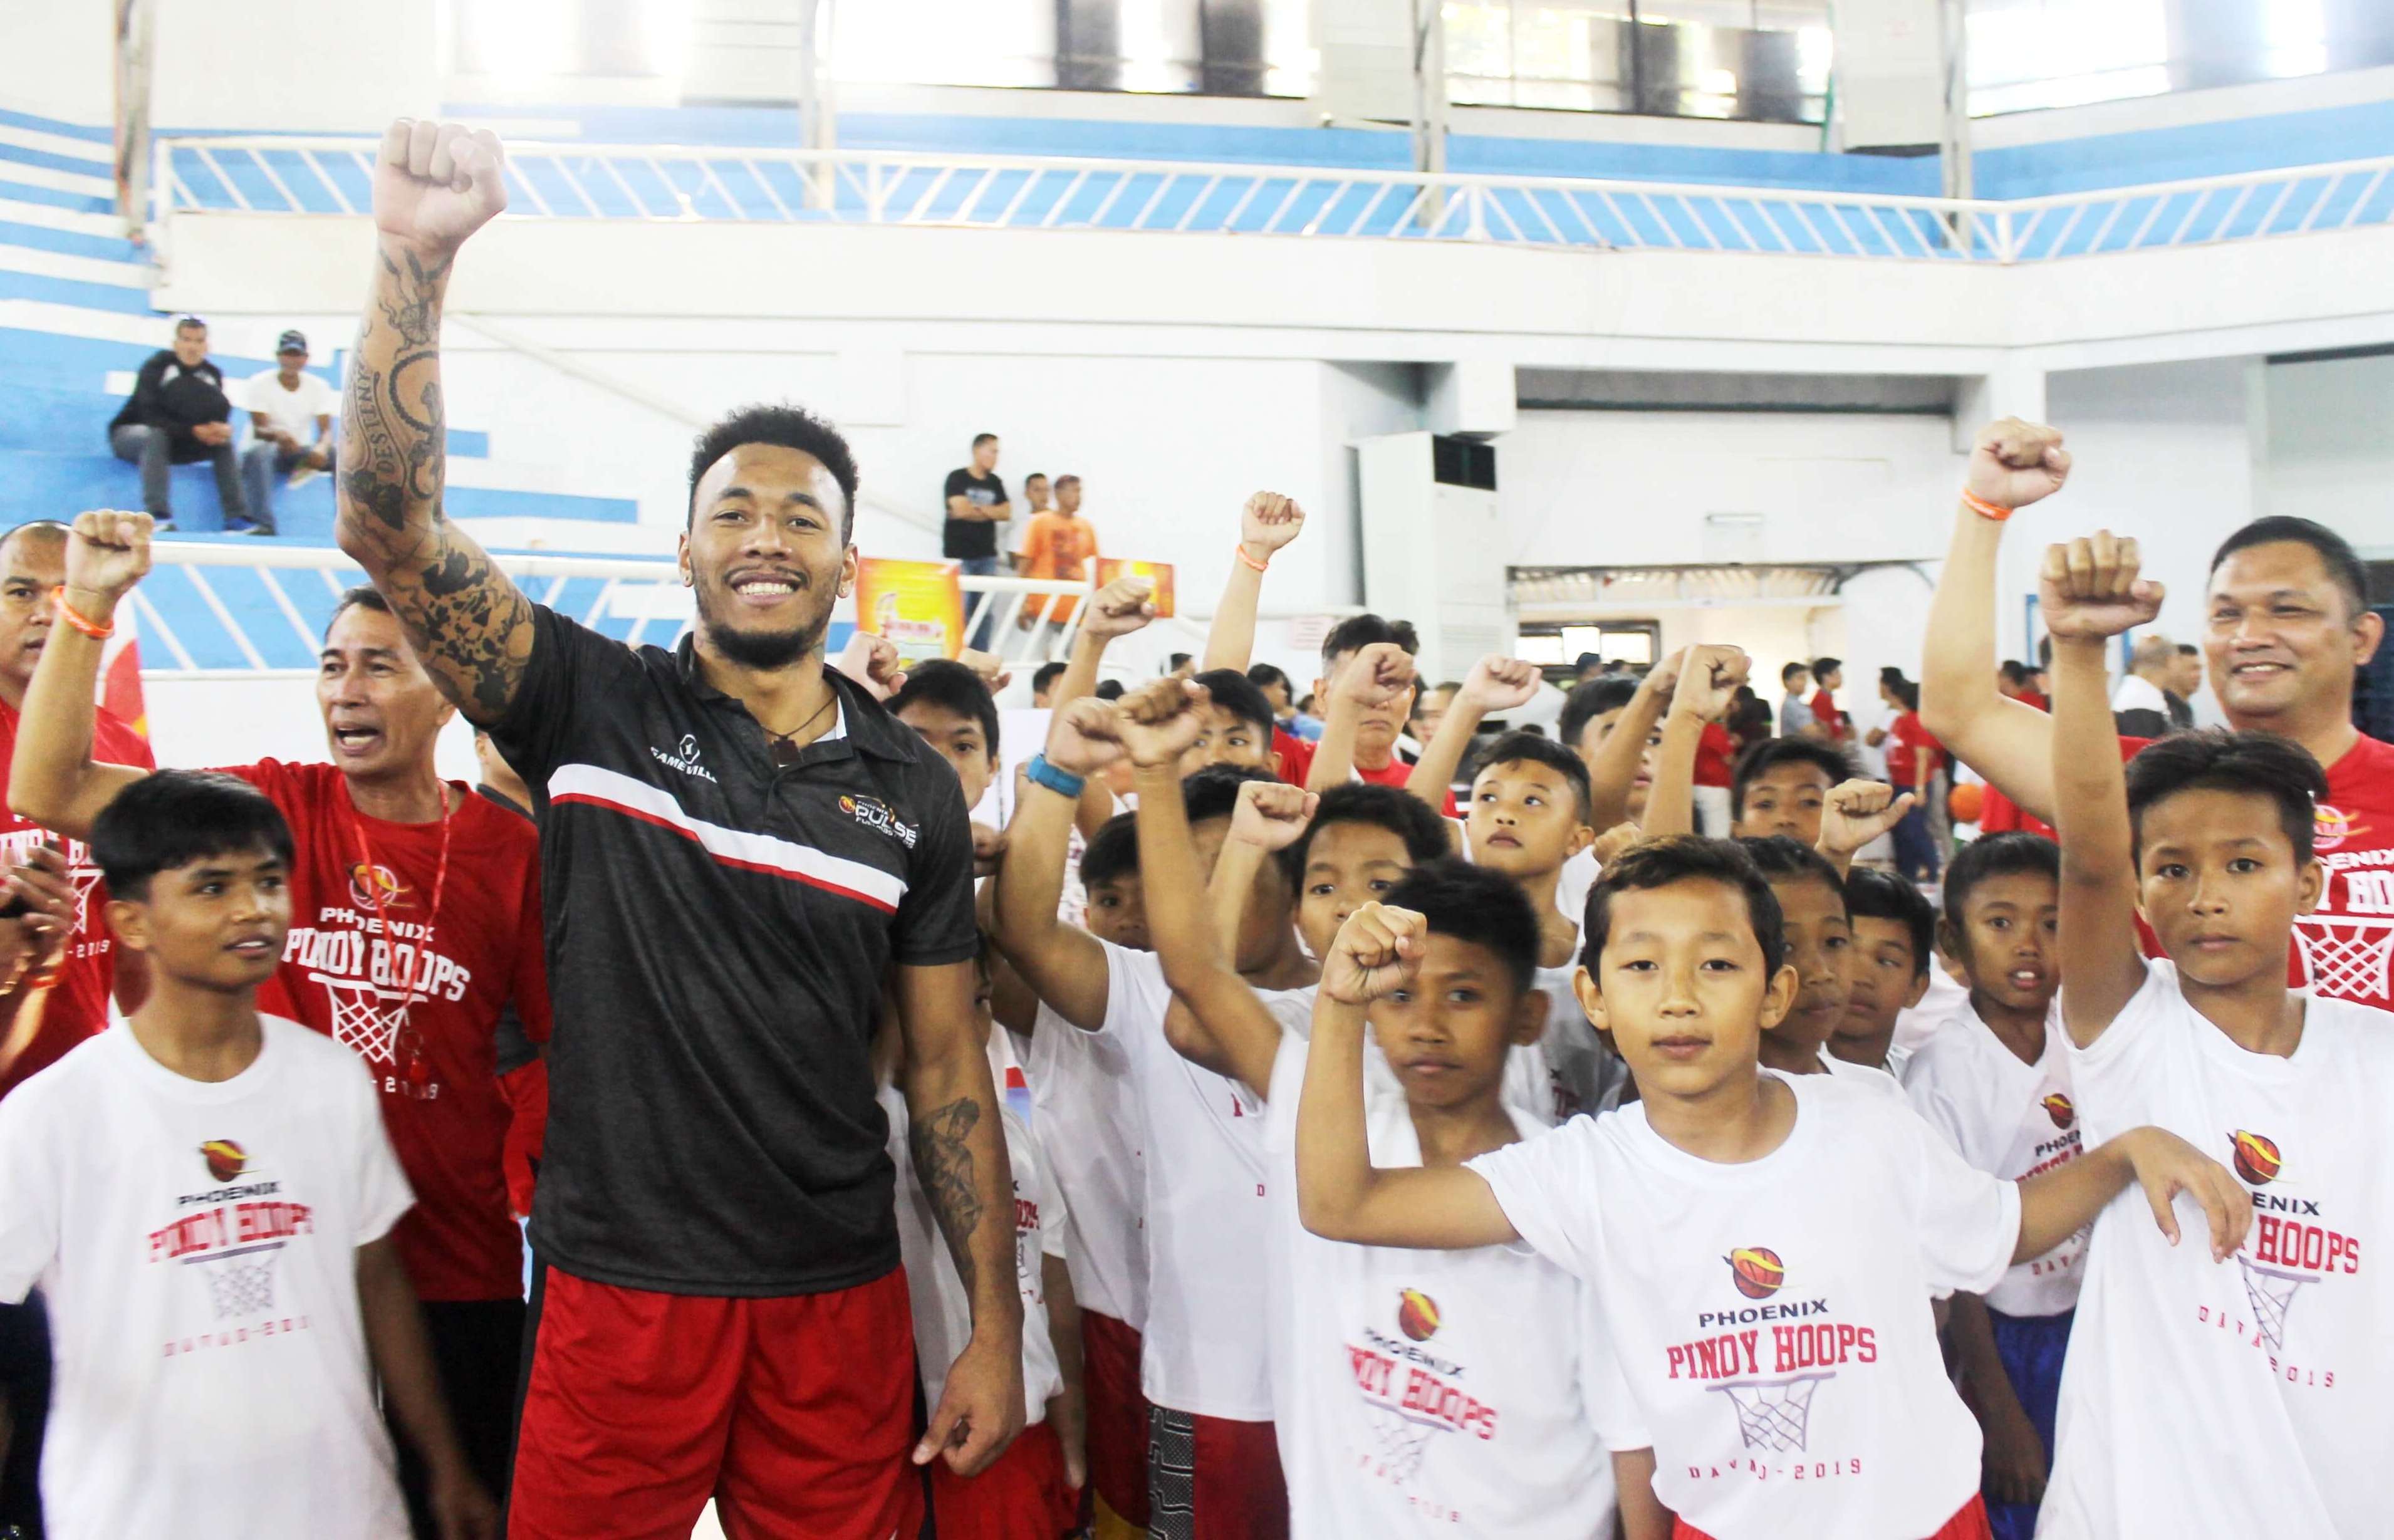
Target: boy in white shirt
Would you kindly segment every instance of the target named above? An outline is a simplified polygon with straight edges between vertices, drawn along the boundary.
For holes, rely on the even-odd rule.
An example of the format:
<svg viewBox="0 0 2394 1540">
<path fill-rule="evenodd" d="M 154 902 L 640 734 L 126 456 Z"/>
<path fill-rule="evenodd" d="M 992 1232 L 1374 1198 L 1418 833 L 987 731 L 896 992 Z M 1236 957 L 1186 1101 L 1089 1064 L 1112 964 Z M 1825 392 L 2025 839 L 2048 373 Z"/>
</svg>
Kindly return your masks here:
<svg viewBox="0 0 2394 1540">
<path fill-rule="evenodd" d="M 1341 1244 L 1306 1232 L 1294 1201 L 1298 1115 L 1309 1049 L 1292 1031 L 1278 1045 L 1265 1130 L 1274 1166 L 1276 1402 L 1296 1537 L 1475 1535 L 1489 1540 L 1589 1540 L 1612 1533 L 1611 1461 L 1596 1417 L 1622 1402 L 1610 1345 L 1599 1336 L 1590 1290 L 1560 1268 L 1520 1244 L 1443 1251 Z M 1541 1032 L 1547 1007 L 1532 985 L 1537 924 L 1519 888 L 1486 869 L 1442 858 L 1413 869 L 1389 898 L 1426 918 L 1425 957 L 1415 987 L 1371 1003 L 1372 1031 L 1393 1073 L 1365 1093 L 1373 1158 L 1392 1166 L 1458 1166 L 1466 1159 L 1543 1133 L 1544 1123 L 1504 1100 L 1508 1057 Z"/>
<path fill-rule="evenodd" d="M 1642 1100 L 1452 1166 L 1375 1167 L 1359 1073 L 1365 1005 L 1414 982 L 1428 953 L 1421 916 L 1374 904 L 1351 915 L 1325 962 L 1300 1113 L 1297 1196 L 1305 1227 L 1326 1239 L 1389 1247 L 1469 1248 L 1523 1241 L 1592 1286 L 1628 1403 L 1595 1414 L 1614 1454 L 1629 1540 L 1709 1535 L 1723 1540 L 1950 1540 L 1987 1533 L 1978 1490 L 1978 1431 L 1944 1375 L 1928 1302 L 1935 1291 L 1989 1286 L 2015 1258 L 2046 1251 L 2134 1178 L 2143 1183 L 2159 1224 L 2176 1236 L 2175 1196 L 2198 1198 L 2220 1256 L 2240 1243 L 2251 1211 L 2230 1174 L 2166 1133 L 2142 1129 L 2029 1184 L 2005 1183 L 1963 1165 L 1907 1107 L 1829 1076 L 1786 1077 L 1756 1063 L 1761 1033 L 1788 1011 L 1799 983 L 1783 964 L 1772 888 L 1738 845 L 1682 836 L 1641 844 L 1617 860 L 1589 900 L 1581 1001 L 1628 1058 Z"/>
<path fill-rule="evenodd" d="M 2116 1535 L 2385 1534 L 2394 1501 L 2385 1400 L 2394 1386 L 2394 1283 L 2378 1254 L 2394 1221 L 2394 1151 L 2386 1139 L 2387 1108 L 2394 1105 L 2394 1017 L 2373 1007 L 2289 989 L 2286 970 L 2295 918 L 2318 903 L 2324 880 L 2314 832 L 2325 829 L 2327 782 L 2317 761 L 2291 739 L 2255 731 L 2184 733 L 2151 744 L 2123 771 L 2104 693 L 2107 638 L 2156 616 L 2161 586 L 2140 580 L 2135 543 L 2103 534 L 2048 549 L 2041 582 L 2042 611 L 2054 636 L 2052 768 L 2061 858 L 2058 951 L 2077 1106 L 2091 1141 L 2131 1122 L 2161 1124 L 2230 1159 L 2260 1211 L 2249 1243 L 2225 1264 L 2160 1250 L 2117 1210 L 2105 1213 L 2091 1244 L 2061 1397 L 2057 1456 L 2038 1533 L 2060 1540 L 2107 1540 Z M 2214 621 L 2214 645 L 2256 693 L 2298 683 L 2294 666 L 2331 626 L 2357 626 L 2362 656 L 2374 641 L 2375 617 L 2343 618 L 2281 593 L 2268 612 Z M 2139 942 L 2140 915 L 2165 955 L 2149 962 Z"/>
<path fill-rule="evenodd" d="M 1946 1027 L 1927 1041 L 1910 1063 L 1905 1090 L 1915 1110 L 1973 1166 L 2006 1179 L 2025 1178 L 2081 1154 L 2083 1135 L 2072 1089 L 2065 1035 L 2049 1018 L 2059 979 L 2054 950 L 2059 914 L 2059 849 L 2042 836 L 2006 831 L 1968 843 L 1957 853 L 1945 876 L 1944 943 L 1971 981 L 1966 1002 Z M 2054 1447 L 2056 1410 L 2088 1235 L 2081 1230 L 2046 1255 L 2015 1265 L 1987 1295 L 1957 1293 L 1951 1301 L 1948 1332 L 1965 1393 L 1985 1434 L 1984 1490 L 1997 1540 L 2025 1540 L 2032 1534 Z"/>
<path fill-rule="evenodd" d="M 492 1535 L 496 1518 L 450 1426 L 416 1302 L 388 1233 L 414 1200 L 385 1135 L 374 1088 L 353 1053 L 303 1026 L 256 1012 L 255 991 L 277 967 L 290 922 L 291 833 L 270 802 L 247 784 L 213 773 L 164 771 L 134 783 L 99 814 L 89 843 L 112 893 L 105 916 L 121 947 L 145 958 L 151 991 L 123 1028 L 89 1039 L 0 1103 L 0 1296 L 15 1302 L 38 1282 L 47 1296 L 57 1366 L 41 1478 L 49 1534 L 63 1540 L 192 1533 L 404 1538 L 410 1533 L 375 1389 L 425 1458 L 441 1540 Z"/>
<path fill-rule="evenodd" d="M 1899 1020 L 1904 1011 L 1919 1005 L 1929 988 L 1937 913 L 1916 886 L 1892 873 L 1869 867 L 1848 871 L 1844 889 L 1853 944 L 1848 968 L 1848 1007 L 1827 1046 L 1831 1056 L 1903 1079 L 1912 1052 L 1896 1042 Z"/>
<path fill-rule="evenodd" d="M 1765 1031 L 1759 1046 L 1762 1065 L 1790 1075 L 1832 1074 L 1900 1099 L 1901 1088 L 1887 1072 L 1835 1058 L 1826 1046 L 1844 1018 L 1848 1001 L 1848 974 L 1855 963 L 1852 930 L 1839 872 L 1822 852 L 1784 836 L 1739 840 L 1769 882 L 1778 905 L 1785 961 L 1796 972 L 1800 986 L 1788 1012 Z"/>
<path fill-rule="evenodd" d="M 1072 702 L 1053 714 L 1046 751 L 1030 761 L 995 888 L 995 941 L 1016 969 L 1057 1017 L 1121 1047 L 1144 1125 L 1149 1295 L 1140 1380 L 1153 1410 L 1149 1451 L 1151 1523 L 1202 1539 L 1286 1535 L 1286 1499 L 1273 1440 L 1265 1302 L 1266 1173 L 1258 1092 L 1182 1059 L 1165 1034 L 1172 993 L 1155 956 L 1109 945 L 1057 918 L 1069 824 L 1086 779 L 1124 757 L 1113 703 L 1090 697 Z M 1281 866 L 1258 864 L 1234 954 L 1237 968 L 1287 1020 L 1302 1023 L 1318 970 L 1299 946 L 1291 920 L 1296 895 Z M 1222 850 L 1241 785 L 1270 774 L 1217 765 L 1179 783 L 1176 767 L 1185 738 L 1141 775 L 1140 802 L 1179 795 L 1206 866 Z M 1154 926 L 1155 878 L 1147 874 L 1148 921 Z"/>
</svg>

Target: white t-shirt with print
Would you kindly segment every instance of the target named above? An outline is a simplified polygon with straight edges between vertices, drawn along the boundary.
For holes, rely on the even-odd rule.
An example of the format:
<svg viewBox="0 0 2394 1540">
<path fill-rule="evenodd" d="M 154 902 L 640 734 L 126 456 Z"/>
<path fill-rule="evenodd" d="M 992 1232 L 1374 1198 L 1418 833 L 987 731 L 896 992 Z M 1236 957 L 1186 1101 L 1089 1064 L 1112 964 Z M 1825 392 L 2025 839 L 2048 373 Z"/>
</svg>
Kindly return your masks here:
<svg viewBox="0 0 2394 1540">
<path fill-rule="evenodd" d="M 220 1084 L 189 1080 L 155 1061 L 124 1026 L 88 1039 L 0 1104 L 0 1297 L 20 1301 L 37 1282 L 46 1297 L 57 1368 L 40 1478 L 49 1533 L 59 1540 L 112 1540 L 164 1534 L 335 1535 L 402 1540 L 410 1533 L 393 1474 L 393 1451 L 377 1408 L 356 1285 L 356 1249 L 387 1235 L 414 1200 L 387 1138 L 373 1085 L 354 1053 L 296 1022 L 263 1016 L 261 1051 L 247 1070 Z"/>
<path fill-rule="evenodd" d="M 1525 1245 L 1425 1252 L 1327 1242 L 1303 1230 L 1295 1203 L 1296 1116 L 1309 1048 L 1290 1033 L 1276 1060 L 1265 1125 L 1272 1166 L 1274 1394 L 1277 1435 L 1289 1496 L 1294 1537 L 1452 1535 L 1525 1540 L 1587 1540 L 1611 1533 L 1614 1497 L 1610 1451 L 1593 1421 L 1595 1406 L 1624 1403 L 1609 1345 L 1599 1336 L 1591 1289 Z M 1420 1165 L 1419 1143 L 1402 1094 L 1366 1093 L 1372 1163 L 1389 1167 Z M 1538 1119 L 1508 1108 L 1522 1139 L 1545 1131 Z"/>
<path fill-rule="evenodd" d="M 914 1323 L 916 1365 L 927 1406 L 936 1407 L 943 1390 L 946 1373 L 971 1339 L 971 1301 L 912 1165 L 906 1133 L 910 1124 L 903 1094 L 886 1086 L 879 1095 L 890 1126 L 889 1152 L 897 1168 L 898 1227 Z M 1060 1389 L 1062 1382 L 1046 1314 L 1042 1257 L 1064 1257 L 1067 1212 L 1049 1174 L 1038 1142 L 1013 1107 L 1001 1105 L 1000 1123 L 1007 1155 L 1015 1209 L 1017 1281 L 1023 1307 L 1022 1349 L 1027 1425 L 1044 1421 L 1046 1402 Z"/>
<path fill-rule="evenodd" d="M 2035 1064 L 2025 1063 L 1990 1030 L 1966 1000 L 1959 1013 L 1912 1057 L 1904 1089 L 1914 1107 L 1970 1165 L 2005 1179 L 2020 1180 L 2058 1167 L 2082 1154 L 2082 1132 L 2071 1086 L 2067 1034 L 2057 1007 L 2047 1013 L 2045 1050 Z M 2075 1308 L 2090 1230 L 2082 1230 L 2042 1257 L 2015 1264 L 1984 1297 L 1991 1308 L 2008 1316 L 2055 1316 Z"/>
<path fill-rule="evenodd" d="M 2108 1206 L 2094 1229 L 2060 1396 L 2057 1454 L 2039 1533 L 2056 1540 L 2108 1540 L 2122 1535 L 2384 1535 L 2394 1509 L 2389 1402 L 2394 1386 L 2394 1271 L 2382 1252 L 2394 1235 L 2394 1143 L 2387 1139 L 2388 1108 L 2394 1108 L 2394 1014 L 2353 1003 L 2310 996 L 2296 1051 L 2285 1059 L 2245 1052 L 2185 1002 L 2174 964 L 2152 960 L 2145 984 L 2089 1050 L 2072 1049 L 2073 1092 L 2090 1145 L 2147 1123 L 2177 1134 L 2233 1168 L 2256 1197 L 2255 1224 L 2242 1251 L 2224 1265 L 2211 1260 L 2201 1217 L 2188 1201 L 2177 1207 L 2184 1242 L 2170 1247 L 2133 1188 Z"/>
<path fill-rule="evenodd" d="M 1164 1017 L 1172 996 L 1156 956 L 1102 942 L 1108 967 L 1109 1006 L 1098 1036 L 1120 1046 L 1129 1064 L 1146 1133 L 1146 1209 L 1150 1290 L 1142 1349 L 1142 1391 L 1154 1405 L 1209 1417 L 1266 1423 L 1272 1416 L 1267 1314 L 1268 1175 L 1263 1139 L 1263 1104 L 1256 1091 L 1182 1059 L 1164 1037 Z M 1302 1033 L 1309 1028 L 1314 990 L 1258 993 L 1282 1027 Z"/>
<path fill-rule="evenodd" d="M 1143 1331 L 1148 1309 L 1145 1210 L 1145 1129 L 1122 1042 L 1077 1029 L 1043 1003 L 1020 1055 L 1030 1085 L 1042 1149 L 1072 1217 L 1067 1262 L 1079 1306 Z"/>
<path fill-rule="evenodd" d="M 334 414 L 336 402 L 333 388 L 318 375 L 302 371 L 296 389 L 287 389 L 282 385 L 279 371 L 268 371 L 243 381 L 240 403 L 244 410 L 268 418 L 304 443 L 314 441 L 317 418 Z"/>
<path fill-rule="evenodd" d="M 1515 1229 L 1543 1255 L 1591 1283 L 1633 1406 L 1595 1414 L 1613 1448 L 1653 1447 L 1657 1497 L 1690 1524 L 1718 1540 L 1915 1540 L 1937 1531 L 1979 1492 L 1980 1433 L 1945 1375 L 1929 1302 L 1935 1293 L 1990 1288 L 2008 1265 L 2021 1222 L 2017 1188 L 1966 1166 L 1906 1105 L 1834 1075 L 1776 1076 L 1795 1094 L 1796 1121 L 1779 1149 L 1755 1162 L 1724 1165 L 1686 1153 L 1653 1132 L 1643 1102 L 1597 1119 L 1573 1119 L 1550 1134 L 1474 1159 Z"/>
</svg>

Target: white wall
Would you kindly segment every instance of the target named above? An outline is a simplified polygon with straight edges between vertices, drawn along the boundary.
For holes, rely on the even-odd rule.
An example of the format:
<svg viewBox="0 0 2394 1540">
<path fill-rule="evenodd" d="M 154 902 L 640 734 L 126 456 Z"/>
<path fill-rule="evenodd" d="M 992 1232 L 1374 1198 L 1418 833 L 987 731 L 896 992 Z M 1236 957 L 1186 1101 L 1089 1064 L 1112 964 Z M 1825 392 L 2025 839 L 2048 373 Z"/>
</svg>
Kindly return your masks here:
<svg viewBox="0 0 2394 1540">
<path fill-rule="evenodd" d="M 393 116 L 433 114 L 441 101 L 437 0 L 243 0 L 238 6 L 197 0 L 159 0 L 153 122 L 163 127 L 378 132 Z M 46 0 L 58 9 L 108 10 L 95 0 Z M 38 9 L 45 0 L 19 0 L 15 9 Z"/>
<path fill-rule="evenodd" d="M 270 757 L 295 762 L 321 762 L 330 758 L 311 678 L 263 678 L 253 680 L 172 681 L 146 678 L 144 695 L 154 754 L 162 768 L 193 768 L 248 763 Z M 436 758 L 442 776 L 474 784 L 479 779 L 469 726 L 454 719 L 441 737 Z"/>
<path fill-rule="evenodd" d="M 2335 528 L 2368 555 L 2394 558 L 2394 357 L 2377 356 L 2266 366 L 2263 373 L 2263 399 L 2267 416 L 2262 497 L 2266 512 L 2307 517 Z"/>
<path fill-rule="evenodd" d="M 6 37 L 8 104 L 27 112 L 93 125 L 108 125 L 112 115 L 113 7 L 105 0 L 10 0 L 0 12 L 0 37 Z"/>
</svg>

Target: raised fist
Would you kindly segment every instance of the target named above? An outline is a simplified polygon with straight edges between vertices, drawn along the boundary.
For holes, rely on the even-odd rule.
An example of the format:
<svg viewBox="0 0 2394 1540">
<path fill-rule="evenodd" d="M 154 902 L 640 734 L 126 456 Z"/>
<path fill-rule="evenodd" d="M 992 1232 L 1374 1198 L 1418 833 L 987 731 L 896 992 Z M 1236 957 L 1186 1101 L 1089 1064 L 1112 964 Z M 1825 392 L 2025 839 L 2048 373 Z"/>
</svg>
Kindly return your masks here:
<svg viewBox="0 0 2394 1540">
<path fill-rule="evenodd" d="M 1271 554 L 1296 538 L 1302 530 L 1306 516 L 1300 506 L 1286 495 L 1271 492 L 1256 492 L 1247 500 L 1241 517 L 1241 544 L 1256 560 L 1268 560 Z"/>
<path fill-rule="evenodd" d="M 444 258 L 506 205 L 503 148 L 493 132 L 401 117 L 388 128 L 374 169 L 373 204 L 377 231 L 407 244 L 429 257 Z"/>
<path fill-rule="evenodd" d="M 1998 507 L 2012 509 L 2023 508 L 2062 489 L 2070 471 L 2072 458 L 2062 446 L 2062 433 L 2050 427 L 2006 417 L 1980 429 L 1967 468 L 1966 485 L 1969 493 Z"/>
<path fill-rule="evenodd" d="M 1302 787 L 1276 782 L 1249 782 L 1241 786 L 1229 837 L 1256 846 L 1267 852 L 1276 852 L 1295 843 L 1305 831 L 1319 801 L 1318 795 L 1305 791 Z"/>
<path fill-rule="evenodd" d="M 1155 616 L 1152 578 L 1130 575 L 1103 586 L 1093 594 L 1083 615 L 1081 633 L 1107 641 L 1136 632 L 1145 626 Z"/>
<path fill-rule="evenodd" d="M 1198 708 L 1210 698 L 1204 687 L 1176 677 L 1167 677 L 1126 694 L 1117 704 L 1120 738 L 1133 764 L 1143 769 L 1176 765 L 1202 733 L 1205 723 Z"/>
<path fill-rule="evenodd" d="M 2040 578 L 2040 611 L 2047 628 L 2057 639 L 2106 638 L 2155 620 L 2166 593 L 2162 584 L 2141 579 L 2138 542 L 2101 531 L 2095 535 L 2048 546 Z"/>
<path fill-rule="evenodd" d="M 1850 779 L 1832 788 L 1823 802 L 1818 849 L 1848 857 L 1894 827 L 1914 808 L 1916 798 L 1909 791 L 1899 796 L 1888 783 L 1864 779 Z"/>
<path fill-rule="evenodd" d="M 1005 667 L 1002 659 L 991 652 L 967 648 L 960 651 L 956 661 L 972 671 L 993 696 L 1006 688 L 1013 677 Z"/>
<path fill-rule="evenodd" d="M 1740 648 L 1724 645 L 1696 645 L 1684 650 L 1677 658 L 1676 680 L 1672 694 L 1673 713 L 1690 712 L 1707 722 L 1724 719 L 1739 691 L 1746 682 L 1751 668 L 1751 658 Z"/>
<path fill-rule="evenodd" d="M 1521 659 L 1491 653 L 1473 664 L 1449 710 L 1475 719 L 1513 710 L 1528 704 L 1539 691 L 1543 678 L 1536 665 Z"/>
<path fill-rule="evenodd" d="M 1060 770 L 1084 777 L 1095 774 L 1124 757 L 1125 750 L 1116 703 L 1090 695 L 1070 702 L 1051 712 L 1048 734 L 1043 752 L 1046 760 Z"/>
<path fill-rule="evenodd" d="M 886 701 L 903 686 L 907 676 L 898 648 L 887 638 L 858 630 L 852 634 L 834 667 L 864 689 L 878 701 Z"/>
<path fill-rule="evenodd" d="M 1426 951 L 1427 921 L 1421 914 L 1372 902 L 1360 907 L 1343 923 L 1323 963 L 1320 990 L 1343 1004 L 1361 1007 L 1402 988 L 1415 977 Z"/>
<path fill-rule="evenodd" d="M 67 589 L 118 599 L 151 571 L 153 520 L 147 512 L 86 511 L 74 519 L 67 552 L 64 582 Z"/>
<path fill-rule="evenodd" d="M 1591 846 L 1589 853 L 1599 869 L 1616 860 L 1646 837 L 1641 827 L 1634 822 L 1623 822 L 1599 835 Z"/>
<path fill-rule="evenodd" d="M 978 878 L 995 875 L 1002 863 L 1007 842 L 1005 830 L 975 821 L 970 826 L 974 855 L 974 876 Z"/>
<path fill-rule="evenodd" d="M 1387 705 L 1414 685 L 1417 678 L 1414 659 L 1396 642 L 1368 644 L 1357 652 L 1339 673 L 1335 688 L 1339 695 L 1368 707 Z"/>
</svg>

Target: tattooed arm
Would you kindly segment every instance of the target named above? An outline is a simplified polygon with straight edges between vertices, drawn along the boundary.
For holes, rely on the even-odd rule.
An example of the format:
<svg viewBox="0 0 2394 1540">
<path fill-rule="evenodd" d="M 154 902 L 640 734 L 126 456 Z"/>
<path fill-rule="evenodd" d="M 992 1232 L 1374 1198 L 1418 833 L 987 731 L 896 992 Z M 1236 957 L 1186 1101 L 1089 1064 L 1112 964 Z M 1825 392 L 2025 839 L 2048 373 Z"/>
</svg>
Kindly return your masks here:
<svg viewBox="0 0 2394 1540">
<path fill-rule="evenodd" d="M 1000 1454 L 1026 1419 L 1021 1360 L 1022 1310 L 1015 1263 L 1015 1213 L 1010 1169 L 997 1114 L 998 1102 L 975 1004 L 975 966 L 968 961 L 933 966 L 900 966 L 894 970 L 895 994 L 906 1047 L 901 1086 L 907 1103 L 911 1161 L 971 1301 L 973 1336 L 948 1374 L 940 1401 L 914 1455 L 918 1466 L 943 1454 L 956 1474 L 974 1475 Z"/>
<path fill-rule="evenodd" d="M 532 604 L 471 538 L 449 525 L 444 515 L 445 435 L 439 349 L 441 307 L 456 252 L 468 235 L 506 206 L 502 150 L 490 132 L 401 119 L 388 130 L 375 171 L 375 267 L 346 390 L 337 459 L 337 537 L 343 551 L 361 563 L 391 606 L 433 679 L 469 720 L 487 727 L 505 716 L 524 678 L 535 635 Z"/>
</svg>

